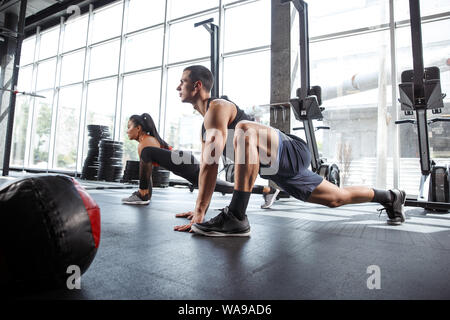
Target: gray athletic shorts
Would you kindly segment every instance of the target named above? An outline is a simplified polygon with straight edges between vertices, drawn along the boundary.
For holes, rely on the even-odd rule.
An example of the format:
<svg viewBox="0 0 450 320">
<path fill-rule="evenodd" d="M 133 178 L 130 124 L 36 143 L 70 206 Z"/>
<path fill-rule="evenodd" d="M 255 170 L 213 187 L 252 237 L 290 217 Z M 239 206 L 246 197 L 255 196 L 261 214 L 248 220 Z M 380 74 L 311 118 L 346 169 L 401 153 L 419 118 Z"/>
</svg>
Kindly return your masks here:
<svg viewBox="0 0 450 320">
<path fill-rule="evenodd" d="M 260 176 L 265 179 L 269 179 L 273 181 L 286 192 L 299 200 L 306 201 L 315 188 L 323 181 L 322 177 L 308 169 L 311 161 L 311 155 L 308 147 L 305 141 L 294 135 L 285 134 L 278 130 L 279 140 L 278 155 L 277 153 L 278 170 L 276 174 L 270 175 L 261 175 L 261 169 L 260 172 Z"/>
</svg>

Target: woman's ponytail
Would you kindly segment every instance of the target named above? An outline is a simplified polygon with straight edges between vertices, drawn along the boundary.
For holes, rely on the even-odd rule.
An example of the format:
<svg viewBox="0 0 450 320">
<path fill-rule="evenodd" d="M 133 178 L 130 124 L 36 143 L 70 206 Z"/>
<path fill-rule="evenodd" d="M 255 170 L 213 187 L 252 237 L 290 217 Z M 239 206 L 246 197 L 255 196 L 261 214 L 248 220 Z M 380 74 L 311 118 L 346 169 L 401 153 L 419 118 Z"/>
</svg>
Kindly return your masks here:
<svg viewBox="0 0 450 320">
<path fill-rule="evenodd" d="M 138 118 L 138 124 L 142 125 L 141 126 L 143 131 L 152 136 L 155 137 L 160 144 L 162 148 L 167 149 L 171 148 L 170 147 L 167 142 L 164 141 L 160 136 L 157 130 L 154 122 L 151 116 L 147 113 L 143 113 L 141 116 L 134 115 L 129 119 L 132 120 Z"/>
</svg>

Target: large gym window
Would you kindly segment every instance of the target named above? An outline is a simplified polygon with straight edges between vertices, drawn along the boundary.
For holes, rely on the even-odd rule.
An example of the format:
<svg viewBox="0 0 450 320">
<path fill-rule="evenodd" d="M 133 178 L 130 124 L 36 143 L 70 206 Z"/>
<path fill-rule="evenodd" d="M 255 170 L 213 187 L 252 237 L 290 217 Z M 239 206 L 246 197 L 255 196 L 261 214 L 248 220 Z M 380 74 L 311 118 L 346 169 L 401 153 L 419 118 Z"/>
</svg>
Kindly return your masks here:
<svg viewBox="0 0 450 320">
<path fill-rule="evenodd" d="M 354 0 L 339 1 L 329 0 L 314 0 L 312 1 L 307 1 L 309 9 L 309 31 L 310 37 L 314 37 L 318 36 L 338 33 L 346 31 L 362 29 L 389 23 L 389 1 L 383 0 L 374 0 L 370 1 Z"/>
<path fill-rule="evenodd" d="M 60 28 L 53 28 L 52 30 L 43 32 L 40 37 L 39 55 L 38 53 L 39 60 L 42 60 L 51 57 L 56 56 L 58 51 L 59 40 Z"/>
<path fill-rule="evenodd" d="M 128 72 L 161 65 L 162 61 L 163 41 L 164 31 L 162 27 L 133 35 L 126 38 L 125 47 L 125 51 L 124 72 Z"/>
<path fill-rule="evenodd" d="M 95 43 L 104 40 L 112 38 L 118 36 L 120 36 L 122 27 L 122 18 L 123 6 L 121 2 L 114 5 L 98 11 L 93 15 L 92 36 L 91 43 Z"/>
<path fill-rule="evenodd" d="M 170 12 L 169 19 L 172 20 L 178 18 L 210 9 L 215 8 L 219 6 L 219 0 L 198 0 L 194 1 L 176 0 L 172 0 L 168 3 L 170 3 Z"/>
<path fill-rule="evenodd" d="M 27 142 L 30 139 L 27 139 L 27 131 L 29 124 L 29 119 L 31 100 L 29 97 L 21 95 L 16 98 L 16 102 L 15 113 L 19 115 L 19 117 L 15 116 L 13 136 L 12 138 L 11 155 L 11 166 L 24 167 L 25 165 L 25 154 Z"/>
<path fill-rule="evenodd" d="M 51 127 L 54 90 L 47 90 L 45 91 L 40 91 L 39 94 L 44 96 L 47 98 L 35 99 L 34 102 L 34 106 L 32 114 L 31 140 L 29 160 L 30 167 L 47 170 L 48 168 L 50 140 L 51 140 Z"/>
<path fill-rule="evenodd" d="M 224 59 L 224 71 L 223 92 L 234 102 L 248 113 L 253 115 L 258 122 L 268 125 L 270 124 L 269 113 L 269 107 L 257 107 L 270 101 L 270 51 L 266 50 L 260 52 L 228 57 Z"/>
<path fill-rule="evenodd" d="M 37 37 L 33 36 L 32 37 L 25 39 L 22 44 L 22 52 L 20 62 L 21 66 L 27 65 L 33 62 L 34 60 L 35 48 L 36 42 L 35 44 L 36 38 Z"/>
<path fill-rule="evenodd" d="M 56 58 L 52 58 L 54 59 L 47 60 L 39 63 L 37 69 L 37 74 L 36 89 L 37 91 L 47 89 L 53 88 L 55 83 L 56 73 Z"/>
<path fill-rule="evenodd" d="M 62 86 L 73 83 L 82 82 L 83 80 L 84 70 L 85 50 L 81 50 L 74 53 L 72 53 L 62 56 L 61 66 L 61 70 L 60 85 Z"/>
<path fill-rule="evenodd" d="M 213 17 L 215 22 L 219 19 L 217 14 L 209 14 L 185 21 L 176 23 L 170 25 L 169 38 L 169 44 L 168 59 L 169 63 L 173 63 L 181 61 L 191 60 L 210 56 L 210 34 L 202 27 L 195 28 L 193 24 Z"/>
<path fill-rule="evenodd" d="M 94 79 L 113 75 L 118 73 L 118 68 L 120 48 L 120 40 L 115 40 L 104 44 L 98 45 L 91 48 L 90 57 L 89 79 Z"/>
<path fill-rule="evenodd" d="M 18 89 L 45 95 L 45 99 L 17 95 L 11 165 L 26 168 L 36 167 L 81 172 L 87 149 L 86 124 L 97 124 L 110 126 L 111 138 L 125 142 L 124 160 L 137 158 L 134 142 L 127 140 L 126 123 L 130 114 L 150 112 L 164 139 L 176 148 L 192 150 L 198 155 L 201 148 L 199 135 L 202 118 L 190 105 L 181 103 L 176 90 L 183 68 L 192 64 L 202 64 L 210 68 L 210 34 L 202 27 L 194 28 L 194 23 L 211 18 L 220 28 L 220 93 L 225 94 L 262 123 L 269 124 L 269 107 L 260 106 L 270 103 L 270 84 L 271 0 L 212 0 L 196 1 L 174 0 L 122 0 L 45 30 L 38 29 L 36 35 L 23 40 Z M 311 71 L 311 85 L 321 85 L 325 120 L 316 124 L 329 126 L 330 130 L 316 131 L 319 149 L 323 157 L 340 162 L 346 185 L 359 184 L 373 185 L 385 178 L 388 188 L 394 179 L 394 136 L 399 129 L 400 186 L 412 194 L 417 193 L 419 167 L 415 129 L 412 125 L 394 126 L 392 120 L 399 105 L 392 96 L 391 63 L 396 64 L 397 88 L 402 70 L 412 68 L 408 0 L 394 0 L 396 48 L 392 57 L 389 18 L 389 0 L 360 1 L 308 0 Z M 450 98 L 449 35 L 441 30 L 450 30 L 450 4 L 448 0 L 421 1 L 425 66 L 437 65 L 440 69 L 442 92 L 447 93 L 443 114 L 448 114 Z M 436 159 L 449 159 L 450 144 L 446 123 L 435 123 L 430 130 L 431 156 Z M 77 142 L 62 143 L 62 132 L 71 120 L 81 130 Z M 292 51 L 298 44 L 298 19 L 292 25 Z M 377 166 L 385 166 L 386 177 L 377 177 Z M 299 125 L 291 115 L 292 127 Z M 379 139 L 386 140 L 385 145 L 378 143 Z M 404 118 L 403 112 L 398 111 L 398 117 Z M 380 109 L 387 112 L 381 117 Z"/>
<path fill-rule="evenodd" d="M 270 20 L 271 22 L 270 12 L 271 4 L 269 0 L 261 0 L 242 4 L 238 6 L 233 6 L 225 9 L 224 14 L 225 19 L 224 24 L 224 52 L 230 52 L 250 48 L 270 45 Z"/>
<path fill-rule="evenodd" d="M 165 17 L 165 10 L 166 0 L 130 0 L 128 10 L 127 28 L 127 32 L 131 32 L 137 30 L 147 27 L 159 24 L 164 23 Z"/>
<path fill-rule="evenodd" d="M 129 140 L 126 133 L 129 117 L 135 114 L 141 115 L 142 113 L 146 113 L 150 114 L 154 121 L 157 128 L 159 124 L 160 94 L 161 78 L 161 70 L 158 69 L 153 71 L 129 75 L 124 77 L 122 95 L 122 112 L 120 124 L 121 124 L 121 139 L 124 143 L 124 160 L 139 160 L 137 149 L 137 142 Z"/>
<path fill-rule="evenodd" d="M 76 169 L 78 144 L 78 137 L 80 118 L 81 101 L 79 98 L 82 93 L 82 85 L 73 85 L 60 89 L 58 101 L 57 105 L 56 128 L 54 150 L 53 168 L 64 170 L 75 171 Z"/>
<path fill-rule="evenodd" d="M 25 152 L 28 139 L 27 136 L 29 124 L 29 117 L 31 104 L 33 100 L 30 96 L 18 95 L 16 99 L 16 105 L 14 127 L 11 150 L 11 165 L 22 167 L 24 166 Z M 18 88 L 26 92 L 30 92 L 32 88 L 33 66 L 29 65 L 20 69 L 18 84 Z M 27 49 L 34 52 L 34 48 L 30 47 Z"/>
<path fill-rule="evenodd" d="M 441 86 L 442 92 L 448 94 L 444 100 L 445 107 L 442 114 L 448 114 L 450 110 L 449 104 L 450 100 L 449 96 L 450 92 L 450 67 L 449 62 L 450 54 L 450 34 L 441 30 L 450 30 L 450 20 L 446 19 L 441 21 L 436 21 L 422 24 L 422 34 L 424 63 L 425 67 L 436 66 L 440 68 Z M 399 126 L 400 146 L 400 159 L 402 164 L 400 168 L 400 185 L 410 194 L 416 194 L 419 187 L 421 172 L 420 168 L 419 153 L 419 149 L 417 139 L 417 129 L 415 125 L 411 124 L 404 124 Z M 439 122 L 429 125 L 428 130 L 430 150 L 430 157 L 438 163 L 447 162 L 450 157 L 450 139 L 448 123 L 442 122 Z M 412 69 L 411 40 L 411 30 L 408 26 L 397 29 L 397 62 L 398 60 L 397 73 L 398 81 L 400 81 L 401 72 Z M 428 120 L 442 115 L 434 115 L 431 110 L 427 110 Z M 411 116 L 407 116 L 400 112 L 400 119 L 415 119 L 415 115 Z"/>
<path fill-rule="evenodd" d="M 325 107 L 323 123 L 316 125 L 329 126 L 331 129 L 317 131 L 317 139 L 319 146 L 319 151 L 325 159 L 337 161 L 340 165 L 342 183 L 346 185 L 364 185 L 371 186 L 377 183 L 377 168 L 380 162 L 386 166 L 385 177 L 380 177 L 385 183 L 392 181 L 392 169 L 392 153 L 387 151 L 392 150 L 393 145 L 388 145 L 392 139 L 387 139 L 390 132 L 388 126 L 378 126 L 378 117 L 385 117 L 380 113 L 390 113 L 391 97 L 390 76 L 390 58 L 388 49 L 389 37 L 388 31 L 379 32 L 352 36 L 326 41 L 315 42 L 310 44 L 311 70 L 311 85 L 320 85 L 322 89 L 322 106 Z M 386 150 L 385 158 L 377 163 L 377 155 L 382 149 Z M 385 135 L 377 137 L 383 130 Z M 359 44 L 356 48 L 353 43 Z"/>
<path fill-rule="evenodd" d="M 191 104 L 181 102 L 178 93 L 176 89 L 179 85 L 183 70 L 187 65 L 173 67 L 168 69 L 166 104 L 164 128 L 164 136 L 167 142 L 176 149 L 194 151 L 199 154 L 201 149 L 201 140 L 200 142 L 201 132 L 202 118 L 200 114 L 194 110 Z M 211 66 L 209 61 L 204 61 L 196 63 L 207 67 Z"/>
<path fill-rule="evenodd" d="M 87 29 L 88 23 L 88 19 L 87 15 L 82 17 L 69 21 L 65 24 L 64 31 L 63 48 L 63 52 L 65 52 L 76 49 L 86 46 Z"/>
<path fill-rule="evenodd" d="M 425 1 L 420 1 L 421 17 L 439 14 L 450 11 L 450 2 L 447 0 L 427 0 Z M 396 21 L 408 20 L 410 19 L 409 0 L 395 0 L 394 5 L 395 17 Z"/>
</svg>

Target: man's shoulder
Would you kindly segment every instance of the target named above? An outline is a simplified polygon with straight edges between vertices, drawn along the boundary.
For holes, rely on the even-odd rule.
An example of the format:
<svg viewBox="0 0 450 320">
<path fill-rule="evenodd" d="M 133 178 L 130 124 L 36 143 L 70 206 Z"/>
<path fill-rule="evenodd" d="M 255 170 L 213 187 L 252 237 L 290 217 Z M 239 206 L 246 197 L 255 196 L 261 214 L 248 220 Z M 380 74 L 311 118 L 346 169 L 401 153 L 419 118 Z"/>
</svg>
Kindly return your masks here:
<svg viewBox="0 0 450 320">
<path fill-rule="evenodd" d="M 210 108 L 213 107 L 222 106 L 235 107 L 235 104 L 230 101 L 226 100 L 227 99 L 218 98 L 214 98 L 210 100 Z"/>
<path fill-rule="evenodd" d="M 218 99 L 210 102 L 210 104 L 206 114 L 210 115 L 219 116 L 223 116 L 232 115 L 235 109 L 234 104 L 222 99 Z"/>
<path fill-rule="evenodd" d="M 210 106 L 204 117 L 203 124 L 205 128 L 228 126 L 228 125 L 232 120 L 234 115 L 233 110 L 230 106 L 221 104 L 215 104 Z"/>
</svg>

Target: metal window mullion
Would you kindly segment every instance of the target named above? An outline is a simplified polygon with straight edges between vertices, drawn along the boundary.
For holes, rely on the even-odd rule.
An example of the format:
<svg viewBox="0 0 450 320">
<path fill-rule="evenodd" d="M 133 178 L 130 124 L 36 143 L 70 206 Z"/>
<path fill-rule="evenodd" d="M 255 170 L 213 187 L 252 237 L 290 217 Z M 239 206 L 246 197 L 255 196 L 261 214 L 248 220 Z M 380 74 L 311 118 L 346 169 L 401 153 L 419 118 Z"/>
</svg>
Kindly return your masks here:
<svg viewBox="0 0 450 320">
<path fill-rule="evenodd" d="M 395 121 L 399 118 L 399 107 L 397 101 L 397 67 L 396 62 L 397 58 L 396 53 L 396 32 L 395 19 L 394 0 L 389 0 L 389 6 L 390 20 L 389 24 L 390 38 L 391 69 L 391 90 L 392 94 L 391 101 L 391 114 L 393 114 L 394 134 L 393 142 L 394 146 L 393 151 L 393 187 L 399 189 L 399 178 L 400 174 L 399 169 L 400 161 L 399 150 L 399 126 L 395 125 Z"/>
<path fill-rule="evenodd" d="M 389 30 L 390 28 L 391 22 L 387 23 L 373 26 L 347 30 L 339 32 L 320 35 L 314 37 L 310 37 L 310 43 L 314 43 L 337 39 L 344 38 L 357 35 L 361 35 L 374 32 L 381 31 Z M 422 23 L 426 23 L 438 21 L 445 20 L 450 18 L 450 12 L 445 12 L 438 14 L 425 16 L 421 18 Z M 402 20 L 394 23 L 394 28 L 405 27 L 410 26 L 410 19 L 406 20 Z"/>
<path fill-rule="evenodd" d="M 120 140 L 121 125 L 122 107 L 123 83 L 123 77 L 122 75 L 124 67 L 125 51 L 125 26 L 127 22 L 129 5 L 129 0 L 123 0 L 122 16 L 121 35 L 120 39 L 119 50 L 119 54 L 117 78 L 116 93 L 116 102 L 114 120 L 115 119 L 113 140 Z"/>
<path fill-rule="evenodd" d="M 190 64 L 201 61 L 206 61 L 210 60 L 210 56 L 209 55 L 207 56 L 196 58 L 185 60 L 175 62 L 166 64 L 167 67 L 170 68 Z"/>
<path fill-rule="evenodd" d="M 138 74 L 141 73 L 156 71 L 161 69 L 161 65 L 157 65 L 159 66 L 156 66 L 140 69 L 130 71 L 121 73 L 122 76 L 125 77 L 132 75 Z"/>
<path fill-rule="evenodd" d="M 73 86 L 78 85 L 82 85 L 83 83 L 83 81 L 79 81 L 77 82 L 70 83 L 62 85 L 61 84 L 58 88 L 60 92 L 61 89 L 63 89 Z"/>
<path fill-rule="evenodd" d="M 89 44 L 89 48 L 90 46 L 91 48 L 100 46 L 109 42 L 113 42 L 122 38 L 122 34 L 120 35 L 109 38 L 93 43 Z"/>
<path fill-rule="evenodd" d="M 268 45 L 263 45 L 265 46 L 262 46 L 250 48 L 239 50 L 234 51 L 226 53 L 223 53 L 223 57 L 226 58 L 242 55 L 244 55 L 252 53 L 256 53 L 270 50 L 272 46 Z"/>
<path fill-rule="evenodd" d="M 248 4 L 254 2 L 261 1 L 259 0 L 239 0 L 234 2 L 226 4 L 224 6 L 225 9 L 234 8 L 243 5 Z"/>
<path fill-rule="evenodd" d="M 389 29 L 389 23 L 384 23 L 386 24 L 382 24 L 373 26 L 354 29 L 328 34 L 312 37 L 310 39 L 310 43 L 322 42 L 325 41 L 332 40 L 349 37 L 350 36 L 354 36 L 366 34 L 380 31 L 384 31 Z"/>
<path fill-rule="evenodd" d="M 78 48 L 63 52 L 61 54 L 62 57 L 67 56 L 69 55 L 78 53 L 79 50 L 80 52 L 86 47 L 84 46 L 80 47 L 78 47 Z"/>
<path fill-rule="evenodd" d="M 26 144 L 24 158 L 24 169 L 31 166 L 30 161 L 31 149 L 33 144 L 32 141 L 34 125 L 34 117 L 35 111 L 36 99 L 34 96 L 30 101 L 29 115 L 28 124 L 27 129 L 28 127 L 27 133 Z M 36 34 L 35 49 L 33 61 L 33 83 L 31 88 L 31 92 L 36 92 L 38 72 L 38 63 L 35 61 L 38 59 L 40 50 L 40 45 L 41 31 L 39 25 L 37 28 Z"/>
<path fill-rule="evenodd" d="M 115 73 L 110 75 L 99 77 L 100 78 L 95 78 L 87 80 L 85 81 L 89 84 L 93 82 L 97 82 L 102 80 L 106 80 L 114 78 L 116 78 L 118 75 Z"/>
<path fill-rule="evenodd" d="M 34 62 L 31 62 L 27 64 L 25 64 L 20 66 L 20 68 L 24 68 L 28 67 L 33 66 Z M 34 57 L 33 56 L 33 61 L 34 61 Z M 36 47 L 36 44 L 35 45 Z"/>
<path fill-rule="evenodd" d="M 145 27 L 125 33 L 126 38 L 127 37 L 131 37 L 145 32 L 150 31 L 156 30 L 160 28 L 164 28 L 164 23 L 165 22 L 154 25 Z"/>
<path fill-rule="evenodd" d="M 421 20 L 422 24 L 427 23 L 438 21 L 445 20 L 450 18 L 450 11 L 446 11 L 448 12 L 442 12 L 442 13 L 424 16 L 421 17 Z M 406 19 L 406 20 L 397 21 L 395 24 L 396 27 L 401 27 L 410 26 L 410 19 Z"/>
<path fill-rule="evenodd" d="M 27 129 L 30 125 L 29 120 L 30 122 L 30 116 L 29 118 L 30 112 L 31 103 L 32 101 L 31 96 L 25 96 L 26 102 L 28 104 L 29 108 L 29 113 L 27 121 Z M 25 145 L 23 146 L 24 150 L 24 157 L 22 160 L 22 169 L 24 168 L 25 160 L 25 154 L 27 146 L 29 139 L 25 138 Z M 33 66 L 32 68 L 32 76 L 28 84 L 32 89 L 33 79 Z M 28 131 L 28 129 L 27 130 L 25 133 L 25 137 L 27 137 Z M 13 142 L 14 140 L 14 134 L 12 140 Z M 11 151 L 11 155 L 13 154 Z M 12 167 L 11 165 L 10 168 Z"/>
<path fill-rule="evenodd" d="M 90 53 L 91 49 L 88 47 L 92 33 L 93 4 L 89 5 L 88 22 L 86 35 L 85 50 L 84 65 L 82 85 L 82 91 L 80 105 L 79 122 L 78 137 L 77 152 L 76 171 L 78 174 L 78 168 L 80 167 L 82 171 L 82 164 L 84 152 L 85 130 L 86 125 L 87 104 L 88 82 L 87 80 L 89 75 L 90 61 Z"/>
<path fill-rule="evenodd" d="M 50 134 L 49 148 L 48 152 L 47 173 L 49 169 L 53 169 L 55 152 L 56 134 L 57 121 L 58 111 L 59 91 L 58 89 L 61 77 L 61 60 L 62 42 L 61 40 L 64 35 L 64 28 L 63 17 L 61 17 L 60 22 L 60 26 L 58 42 L 58 46 L 56 60 L 56 70 L 53 83 L 52 115 Z"/>
<path fill-rule="evenodd" d="M 224 78 L 223 74 L 224 70 L 224 60 L 223 56 L 224 50 L 224 27 L 223 29 L 224 23 L 224 7 L 222 4 L 222 0 L 219 0 L 219 19 L 218 23 L 219 29 L 219 79 L 219 95 L 223 95 L 224 93 L 223 86 L 224 82 Z"/>
<path fill-rule="evenodd" d="M 214 7 L 201 11 L 197 12 L 173 19 L 174 20 L 169 20 L 168 23 L 170 25 L 183 22 L 189 20 L 194 19 L 197 17 L 198 17 L 212 13 L 213 13 L 219 9 L 218 7 Z"/>
<path fill-rule="evenodd" d="M 44 63 L 54 59 L 57 58 L 57 55 L 52 55 L 54 56 L 47 57 L 43 59 L 37 61 L 38 64 Z"/>
<path fill-rule="evenodd" d="M 167 106 L 167 97 L 168 75 L 168 50 L 170 35 L 170 26 L 168 22 L 168 18 L 170 7 L 169 2 L 170 0 L 166 0 L 165 7 L 164 27 L 163 36 L 163 43 L 162 60 L 161 71 L 160 94 L 160 103 L 158 121 L 158 130 L 163 139 L 166 139 L 165 133 Z M 161 133 L 161 127 L 162 129 L 162 136 Z M 163 119 L 163 121 L 160 120 Z"/>
<path fill-rule="evenodd" d="M 29 154 L 28 150 L 30 142 L 30 138 L 31 134 L 30 130 L 32 118 L 31 119 L 32 109 L 32 104 L 35 100 L 30 96 L 27 97 L 28 109 L 27 130 L 26 129 L 25 136 L 24 157 L 22 163 L 22 169 L 23 171 L 28 160 Z M 34 44 L 32 62 L 25 66 L 31 66 L 32 73 L 29 85 L 30 85 L 30 92 L 34 92 L 34 88 L 33 86 L 35 82 L 36 68 L 35 60 L 36 58 L 37 36 L 36 34 L 35 36 L 36 38 Z"/>
</svg>

